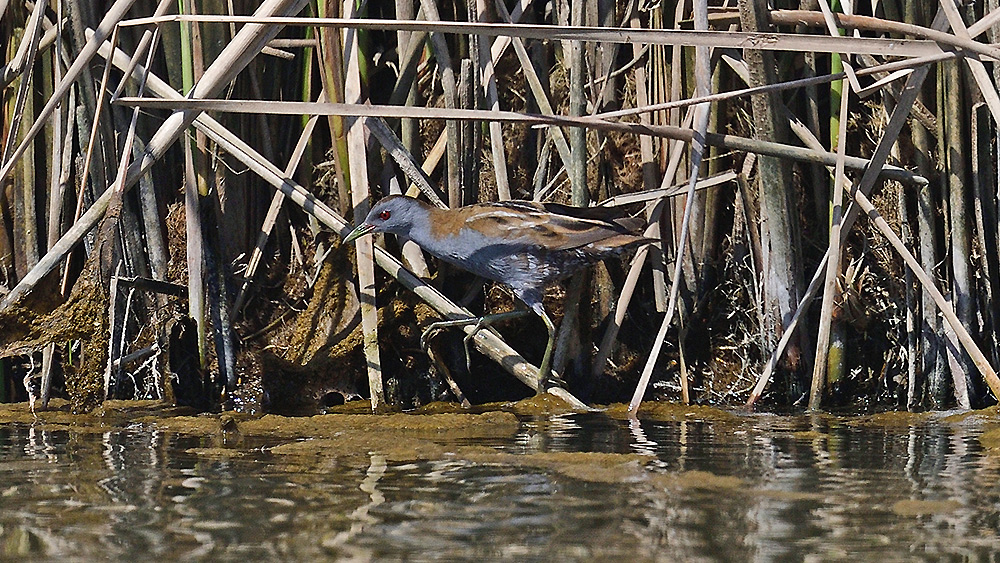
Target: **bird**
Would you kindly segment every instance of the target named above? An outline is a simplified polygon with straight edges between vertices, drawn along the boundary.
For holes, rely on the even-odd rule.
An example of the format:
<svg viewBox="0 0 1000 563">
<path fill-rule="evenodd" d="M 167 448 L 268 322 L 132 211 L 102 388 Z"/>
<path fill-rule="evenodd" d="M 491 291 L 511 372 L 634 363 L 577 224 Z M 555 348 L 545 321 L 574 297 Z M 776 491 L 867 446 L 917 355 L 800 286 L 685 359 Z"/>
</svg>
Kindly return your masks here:
<svg viewBox="0 0 1000 563">
<path fill-rule="evenodd" d="M 633 234 L 647 224 L 642 217 L 631 217 L 623 207 L 576 207 L 553 203 L 518 200 L 475 204 L 449 209 L 435 207 L 415 198 L 403 195 L 389 195 L 377 202 L 364 220 L 343 239 L 345 244 L 371 233 L 388 233 L 408 238 L 430 254 L 461 269 L 507 286 L 527 308 L 541 318 L 548 332 L 548 340 L 538 372 L 541 388 L 545 389 L 550 376 L 557 329 L 542 304 L 545 287 L 571 276 L 585 267 L 654 240 Z M 490 321 L 511 317 L 510 312 L 467 319 L 434 323 L 424 333 L 425 337 L 432 329 L 465 324 L 478 325 L 466 341 Z"/>
</svg>

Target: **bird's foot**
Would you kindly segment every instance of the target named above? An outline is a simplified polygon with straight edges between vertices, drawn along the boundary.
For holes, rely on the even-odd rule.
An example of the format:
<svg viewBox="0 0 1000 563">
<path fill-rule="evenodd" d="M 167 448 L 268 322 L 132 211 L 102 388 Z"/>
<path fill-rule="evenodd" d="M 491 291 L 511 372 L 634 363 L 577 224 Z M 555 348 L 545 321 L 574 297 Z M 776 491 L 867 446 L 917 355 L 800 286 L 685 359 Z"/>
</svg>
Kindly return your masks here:
<svg viewBox="0 0 1000 563">
<path fill-rule="evenodd" d="M 478 317 L 470 317 L 462 319 L 455 319 L 431 323 L 423 332 L 420 339 L 421 347 L 426 353 L 428 349 L 428 341 L 432 333 L 447 328 L 474 325 L 473 329 L 467 333 L 463 340 L 467 368 L 471 373 L 471 358 L 469 344 L 483 328 L 491 327 L 493 323 L 500 321 L 527 315 L 529 310 L 516 310 L 507 312 L 491 314 Z"/>
<path fill-rule="evenodd" d="M 428 350 L 430 336 L 434 333 L 443 329 L 456 326 L 463 326 L 476 323 L 480 319 L 477 317 L 471 317 L 464 319 L 456 319 L 444 321 L 439 321 L 432 323 L 422 332 L 420 340 L 421 349 L 426 353 Z"/>
</svg>

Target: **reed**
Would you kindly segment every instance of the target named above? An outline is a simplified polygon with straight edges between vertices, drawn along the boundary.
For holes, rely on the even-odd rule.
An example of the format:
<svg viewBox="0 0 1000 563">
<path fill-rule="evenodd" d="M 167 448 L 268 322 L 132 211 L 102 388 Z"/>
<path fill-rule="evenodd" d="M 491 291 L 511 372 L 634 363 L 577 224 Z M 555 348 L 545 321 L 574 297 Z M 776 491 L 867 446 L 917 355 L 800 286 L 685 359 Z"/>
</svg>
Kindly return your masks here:
<svg viewBox="0 0 1000 563">
<path fill-rule="evenodd" d="M 454 395 L 473 402 L 543 389 L 531 364 L 538 347 L 521 321 L 476 335 L 475 376 L 457 368 L 445 338 L 430 358 L 413 352 L 420 325 L 469 313 L 450 298 L 464 293 L 470 309 L 510 307 L 509 298 L 438 268 L 405 240 L 398 250 L 417 277 L 398 262 L 395 242 L 360 239 L 352 253 L 338 244 L 347 217 L 363 217 L 372 198 L 394 191 L 420 194 L 439 206 L 528 197 L 579 205 L 632 202 L 660 244 L 640 250 L 628 264 L 573 281 L 558 315 L 564 324 L 555 360 L 567 388 L 552 390 L 577 405 L 631 400 L 633 415 L 647 399 L 734 404 L 882 405 L 914 409 L 993 404 L 1000 389 L 993 366 L 1000 362 L 996 166 L 999 50 L 993 43 L 1000 10 L 945 2 L 932 13 L 913 0 L 869 6 L 820 1 L 818 10 L 770 10 L 765 1 L 669 3 L 560 0 L 548 12 L 540 2 L 367 2 L 269 0 L 253 7 L 214 0 L 37 1 L 5 4 L 1 35 L 5 52 L 0 208 L 0 401 L 80 393 L 75 405 L 84 410 L 109 397 L 170 399 L 204 408 L 263 406 L 265 396 L 306 395 L 319 404 L 332 393 L 369 395 L 373 410 L 400 408 Z M 104 317 L 88 328 L 72 315 L 99 309 Z M 96 391 L 90 384 L 94 360 L 105 377 Z M 822 287 L 822 305 L 808 310 Z"/>
</svg>

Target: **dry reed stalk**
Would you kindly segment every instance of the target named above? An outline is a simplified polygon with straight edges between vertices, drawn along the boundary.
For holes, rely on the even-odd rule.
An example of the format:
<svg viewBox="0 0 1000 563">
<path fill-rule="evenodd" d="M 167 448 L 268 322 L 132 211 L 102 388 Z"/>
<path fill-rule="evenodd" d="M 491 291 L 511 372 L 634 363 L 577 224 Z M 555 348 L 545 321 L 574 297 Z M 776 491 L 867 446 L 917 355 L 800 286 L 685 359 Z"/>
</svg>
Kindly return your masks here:
<svg viewBox="0 0 1000 563">
<path fill-rule="evenodd" d="M 65 111 L 65 119 L 61 105 L 53 112 L 52 129 L 52 150 L 49 164 L 51 177 L 47 232 L 46 251 L 58 240 L 62 226 L 62 211 L 70 166 L 68 161 L 71 157 L 72 145 L 73 111 Z M 43 351 L 39 397 L 39 405 L 42 410 L 46 410 L 49 404 L 55 361 L 56 343 L 49 343 Z M 52 56 L 53 82 L 57 85 L 61 80 L 63 68 L 61 59 L 62 47 L 62 2 L 56 1 L 56 25 L 49 27 L 41 42 L 54 31 L 52 41 L 56 46 Z M 65 129 L 66 133 L 65 138 L 61 132 Z M 71 102 L 67 107 L 73 107 Z"/>
<path fill-rule="evenodd" d="M 863 37 L 835 37 L 813 35 L 801 36 L 797 34 L 718 31 L 695 32 L 679 29 L 649 29 L 605 28 L 528 24 L 477 23 L 442 21 L 410 21 L 379 19 L 312 18 L 308 17 L 204 16 L 170 15 L 157 18 L 139 18 L 128 20 L 121 25 L 130 26 L 190 21 L 236 23 L 254 23 L 293 26 L 310 26 L 392 31 L 413 31 L 497 36 L 506 35 L 528 39 L 559 41 L 575 40 L 625 44 L 636 42 L 660 45 L 743 49 L 754 48 L 790 52 L 809 50 L 817 52 L 914 57 L 939 55 L 952 47 L 1000 60 L 1000 49 L 981 43 L 959 39 L 952 35 L 913 25 L 916 34 L 930 39 L 887 39 Z M 804 23 L 823 27 L 820 14 L 818 19 L 807 19 Z M 794 20 L 786 23 L 801 23 Z"/>
<path fill-rule="evenodd" d="M 365 356 L 372 411 L 378 413 L 386 408 L 378 343 L 378 312 L 375 300 L 375 274 L 372 237 L 361 237 L 355 243 L 357 258 L 358 285 L 363 335 L 363 351 Z M 355 119 L 349 124 L 347 132 L 348 159 L 351 182 L 351 196 L 354 207 L 355 224 L 361 225 L 369 210 L 369 195 L 367 154 L 363 120 Z M 364 103 L 360 70 L 362 56 L 356 30 L 348 30 L 344 38 L 344 51 L 347 65 L 345 72 L 345 101 L 354 104 Z M 355 1 L 345 0 L 343 8 L 345 14 L 355 16 Z"/>
<path fill-rule="evenodd" d="M 853 191 L 852 195 L 860 208 L 886 237 L 921 283 L 926 291 L 930 293 L 931 297 L 981 374 L 994 396 L 1000 397 L 1000 378 L 991 366 L 983 353 L 956 314 L 950 304 L 937 288 L 932 278 L 928 275 L 881 215 L 877 211 L 864 193 L 859 189 Z"/>
<path fill-rule="evenodd" d="M 986 56 L 997 60 L 1000 55 L 1000 48 L 985 44 L 957 35 L 949 34 L 940 27 L 933 25 L 929 28 L 913 24 L 866 16 L 859 16 L 837 13 L 832 16 L 837 27 L 918 37 L 957 49 Z M 826 27 L 827 23 L 822 13 L 813 11 L 785 10 L 774 10 L 769 13 L 770 21 L 775 24 L 784 25 L 802 25 L 816 27 Z M 841 53 L 862 54 L 858 51 L 845 51 Z M 986 29 L 977 29 L 977 35 Z M 829 52 L 840 52 L 835 50 Z"/>
<path fill-rule="evenodd" d="M 821 307 L 820 319 L 809 399 L 809 410 L 819 410 L 825 380 L 833 317 L 834 301 L 837 295 L 837 277 L 840 271 L 841 253 L 841 237 L 843 214 L 842 205 L 845 179 L 843 158 L 846 152 L 849 97 L 850 89 L 842 88 L 840 106 L 837 154 L 838 160 L 835 169 L 835 175 L 831 223 L 824 289 Z"/>
<path fill-rule="evenodd" d="M 968 27 L 968 30 L 970 37 L 975 38 L 995 26 L 996 22 L 1000 22 L 1000 9 L 994 7 L 990 12 Z"/>
<path fill-rule="evenodd" d="M 652 190 L 643 190 L 614 196 L 599 203 L 598 206 L 617 206 L 638 203 L 645 203 L 665 197 L 673 197 L 684 195 L 687 189 L 687 183 L 674 185 L 666 188 L 656 188 Z M 737 174 L 731 170 L 728 170 L 711 176 L 699 179 L 695 186 L 696 191 L 702 191 L 735 181 Z"/>
<path fill-rule="evenodd" d="M 939 105 L 939 122 L 943 125 L 944 133 L 939 143 L 942 148 L 942 159 L 947 206 L 949 252 L 951 265 L 951 289 L 950 300 L 960 321 L 968 327 L 976 326 L 976 314 L 974 307 L 971 255 L 972 246 L 969 234 L 971 226 L 967 196 L 966 182 L 968 177 L 963 142 L 969 136 L 963 125 L 963 90 L 959 64 L 956 60 L 939 65 L 943 104 Z M 971 409 L 970 389 L 973 385 L 971 367 L 962 355 L 954 335 L 946 334 L 948 358 L 955 398 L 959 408 Z"/>
<path fill-rule="evenodd" d="M 619 294 L 619 302 L 615 307 L 614 317 L 605 332 L 593 364 L 591 373 L 594 378 L 603 371 L 622 322 L 625 318 L 625 311 L 617 309 L 623 305 Z M 653 138 L 648 135 L 639 135 L 639 156 L 642 168 L 642 186 L 645 191 L 655 190 L 659 183 L 657 177 L 660 171 L 654 158 L 653 145 Z M 635 101 L 637 106 L 650 107 L 646 68 L 649 63 L 635 64 L 634 74 L 635 82 Z M 654 293 L 658 305 L 662 305 L 662 296 L 666 294 L 663 273 L 663 248 L 653 248 L 654 280 L 656 289 Z M 629 27 L 641 30 L 642 24 L 639 20 L 639 13 L 632 1 L 628 17 Z M 660 238 L 659 215 L 647 214 L 645 219 L 655 227 L 649 236 Z M 639 113 L 639 124 L 649 125 L 653 122 L 648 112 Z M 626 287 L 630 279 L 633 286 L 628 290 L 631 296 L 639 271 L 633 275 L 630 267 Z M 641 46 L 633 42 L 632 47 L 632 56 L 636 59 L 640 58 Z M 646 253 L 644 252 L 641 261 L 645 261 Z"/>
<path fill-rule="evenodd" d="M 41 111 L 39 111 L 32 126 L 22 139 L 20 144 L 11 153 L 0 171 L 0 181 L 6 180 L 14 165 L 35 137 L 44 127 L 51 114 L 69 91 L 72 85 L 90 62 L 100 45 L 112 32 L 116 25 L 136 0 L 117 0 L 109 9 L 94 33 L 93 38 L 89 38 L 86 45 L 81 49 L 80 53 L 66 73 Z"/>
<path fill-rule="evenodd" d="M 695 186 L 697 182 L 706 145 L 705 138 L 708 130 L 710 105 L 706 103 L 694 107 L 694 124 L 696 133 L 691 146 L 690 169 L 685 207 L 677 244 L 678 253 L 675 262 L 667 310 L 654 341 L 653 346 L 629 404 L 628 411 L 631 417 L 635 417 L 645 393 L 667 332 L 677 307 L 680 283 L 685 254 L 688 250 L 688 240 L 696 199 Z M 695 59 L 696 95 L 703 96 L 709 93 L 711 83 L 710 48 L 697 46 Z M 695 29 L 706 29 L 708 24 L 707 19 L 707 0 L 696 0 L 694 4 Z M 685 379 L 681 384 L 683 391 L 688 387 Z"/>
<path fill-rule="evenodd" d="M 567 134 L 570 146 L 570 162 L 566 163 L 571 185 L 571 202 L 573 206 L 586 207 L 589 203 L 589 190 L 587 184 L 587 155 L 586 130 L 582 128 L 571 128 Z M 581 116 L 586 114 L 587 101 L 584 94 L 584 84 L 587 71 L 583 45 L 580 40 L 568 41 L 569 99 L 569 114 L 573 116 Z M 586 11 L 586 0 L 577 0 L 572 3 L 570 19 L 571 25 L 579 27 L 583 24 Z"/>
<path fill-rule="evenodd" d="M 242 28 L 210 67 L 206 70 L 205 75 L 190 95 L 194 98 L 212 96 L 230 83 L 235 76 L 280 29 L 262 24 L 248 24 Z M 100 221 L 108 207 L 113 191 L 113 185 L 107 188 L 102 194 L 80 218 L 0 302 L 0 311 L 18 300 L 69 254 L 79 241 Z M 129 167 L 125 186 L 131 187 L 168 149 L 197 117 L 198 112 L 179 112 L 172 115 L 163 123 L 147 144 L 142 156 Z M 265 0 L 257 11 L 262 14 L 296 12 L 305 4 L 305 0 Z M 98 32 L 88 33 L 88 48 L 93 44 L 93 55 L 103 46 L 103 41 L 97 41 Z M 55 106 L 53 102 L 58 96 L 54 93 L 46 107 Z M 62 83 L 71 82 L 69 70 Z M 115 13 L 110 11 L 105 21 Z M 76 61 L 71 70 L 77 66 Z"/>
<path fill-rule="evenodd" d="M 659 125 L 644 126 L 638 123 L 605 121 L 588 116 L 576 117 L 561 115 L 524 114 L 517 112 L 408 107 L 377 105 L 361 105 L 306 102 L 264 102 L 255 100 L 167 99 L 123 97 L 116 100 L 119 105 L 128 106 L 140 104 L 150 108 L 164 108 L 178 110 L 221 111 L 236 113 L 254 113 L 263 112 L 288 115 L 326 115 L 333 114 L 346 116 L 467 120 L 495 119 L 507 122 L 535 125 L 586 127 L 601 131 L 614 131 L 638 135 L 643 134 L 691 143 L 696 133 L 690 128 Z M 757 140 L 728 134 L 708 133 L 704 137 L 707 145 L 738 151 L 751 152 L 810 163 L 835 165 L 836 155 L 826 151 L 818 151 L 787 144 Z M 883 163 L 873 171 L 884 179 L 896 180 L 906 184 L 926 185 L 927 179 L 896 166 Z M 862 157 L 847 156 L 845 165 L 852 170 L 868 170 L 872 161 Z"/>
<path fill-rule="evenodd" d="M 870 192 L 877 178 L 878 170 L 885 161 L 899 134 L 909 117 L 911 107 L 919 94 L 921 86 L 929 71 L 929 65 L 917 69 L 909 76 L 871 160 L 871 166 L 867 168 L 858 186 L 858 191 L 863 194 Z M 810 283 L 783 332 L 781 337 L 764 368 L 746 404 L 750 407 L 759 399 L 788 343 L 798 327 L 801 317 L 807 310 L 820 286 L 829 256 L 827 253 L 816 271 Z M 850 206 L 844 220 L 842 237 L 846 236 L 857 217 L 858 211 L 856 206 Z M 936 18 L 935 25 L 941 25 L 940 18 Z"/>
</svg>

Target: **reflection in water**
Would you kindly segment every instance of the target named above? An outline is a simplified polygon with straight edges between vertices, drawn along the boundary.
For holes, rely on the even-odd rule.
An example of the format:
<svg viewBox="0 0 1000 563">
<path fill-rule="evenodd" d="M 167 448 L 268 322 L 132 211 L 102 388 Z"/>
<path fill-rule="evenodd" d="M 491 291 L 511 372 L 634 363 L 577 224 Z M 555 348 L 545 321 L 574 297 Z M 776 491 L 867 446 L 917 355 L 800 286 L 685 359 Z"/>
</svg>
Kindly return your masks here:
<svg viewBox="0 0 1000 563">
<path fill-rule="evenodd" d="M 914 425 L 872 425 L 855 418 L 754 416 L 714 420 L 622 421 L 589 413 L 524 419 L 516 435 L 448 445 L 442 452 L 402 459 L 375 450 L 351 457 L 334 452 L 294 457 L 269 453 L 280 441 L 246 438 L 235 448 L 219 448 L 217 436 L 194 437 L 163 431 L 151 424 L 93 431 L 12 424 L 0 426 L 0 558 L 142 559 L 460 559 L 567 560 L 624 558 L 641 561 L 716 560 L 883 560 L 998 559 L 1000 523 L 998 463 L 980 444 L 981 424 L 925 422 Z M 566 456 L 561 452 L 594 452 L 592 457 Z"/>
<path fill-rule="evenodd" d="M 371 510 L 385 502 L 385 497 L 377 488 L 377 484 L 386 472 L 387 464 L 385 457 L 379 454 L 371 454 L 371 461 L 365 477 L 358 488 L 369 495 L 369 501 L 353 511 L 350 516 L 351 524 L 349 529 L 338 533 L 330 540 L 323 543 L 324 547 L 349 552 L 354 560 L 365 560 L 371 557 L 371 552 L 363 548 L 353 546 L 349 542 L 364 531 L 367 525 L 375 525 L 379 520 L 371 515 Z"/>
</svg>

